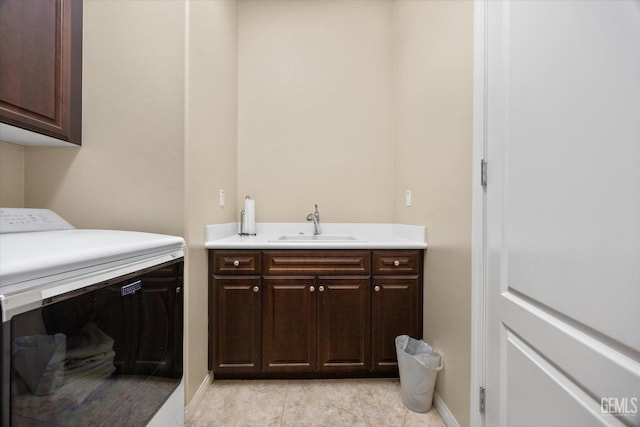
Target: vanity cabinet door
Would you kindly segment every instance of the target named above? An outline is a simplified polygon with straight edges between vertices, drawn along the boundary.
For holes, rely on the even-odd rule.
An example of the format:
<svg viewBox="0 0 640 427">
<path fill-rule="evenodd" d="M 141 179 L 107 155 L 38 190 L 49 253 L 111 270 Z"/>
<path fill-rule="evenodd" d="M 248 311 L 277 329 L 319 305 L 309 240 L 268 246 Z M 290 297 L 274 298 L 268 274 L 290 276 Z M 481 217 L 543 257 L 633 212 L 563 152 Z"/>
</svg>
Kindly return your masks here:
<svg viewBox="0 0 640 427">
<path fill-rule="evenodd" d="M 264 289 L 263 340 L 263 370 L 267 373 L 291 373 L 314 372 L 317 366 L 316 349 L 316 296 L 317 292 L 315 277 L 263 277 Z"/>
<path fill-rule="evenodd" d="M 370 277 L 342 277 L 320 276 L 317 283 L 318 311 L 318 348 L 319 370 L 326 372 L 339 372 L 345 374 L 354 374 L 369 371 L 370 364 Z"/>
<path fill-rule="evenodd" d="M 338 277 L 325 277 L 265 277 L 264 328 L 264 371 L 270 373 L 312 372 L 339 373 L 348 374 L 368 371 L 370 364 L 370 278 Z"/>
<path fill-rule="evenodd" d="M 418 339 L 422 339 L 422 310 L 421 281 L 416 275 L 407 277 L 374 277 L 372 281 L 373 286 L 372 301 L 372 356 L 374 372 L 382 374 L 397 374 L 398 370 L 395 343 L 396 336 L 405 334 Z"/>
<path fill-rule="evenodd" d="M 210 354 L 211 364 L 210 368 L 218 378 L 236 374 L 258 373 L 261 369 L 261 338 L 262 286 L 260 277 L 242 277 L 214 276 L 211 282 L 210 331 Z"/>
</svg>

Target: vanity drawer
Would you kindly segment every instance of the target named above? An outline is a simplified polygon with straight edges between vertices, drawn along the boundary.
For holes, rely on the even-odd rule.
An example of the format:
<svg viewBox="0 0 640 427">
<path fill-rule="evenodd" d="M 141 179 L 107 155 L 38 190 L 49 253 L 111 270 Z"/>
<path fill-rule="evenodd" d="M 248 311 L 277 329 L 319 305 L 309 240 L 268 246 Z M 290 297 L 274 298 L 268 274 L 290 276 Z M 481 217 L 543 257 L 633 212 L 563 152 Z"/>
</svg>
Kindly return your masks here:
<svg viewBox="0 0 640 427">
<path fill-rule="evenodd" d="M 235 250 L 223 251 L 212 251 L 210 262 L 212 262 L 214 275 L 261 275 L 261 251 L 239 251 Z"/>
<path fill-rule="evenodd" d="M 371 275 L 371 262 L 370 251 L 364 250 L 274 250 L 263 252 L 263 275 Z"/>
<path fill-rule="evenodd" d="M 399 275 L 420 274 L 421 257 L 423 252 L 420 250 L 379 250 L 373 252 L 373 275 Z"/>
</svg>

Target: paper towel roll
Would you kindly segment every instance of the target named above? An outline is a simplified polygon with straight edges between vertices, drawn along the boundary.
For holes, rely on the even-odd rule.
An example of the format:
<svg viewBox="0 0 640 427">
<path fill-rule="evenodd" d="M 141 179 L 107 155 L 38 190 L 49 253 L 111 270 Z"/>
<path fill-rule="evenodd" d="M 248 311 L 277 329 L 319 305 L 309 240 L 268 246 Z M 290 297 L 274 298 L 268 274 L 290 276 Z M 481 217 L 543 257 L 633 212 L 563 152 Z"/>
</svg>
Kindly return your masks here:
<svg viewBox="0 0 640 427">
<path fill-rule="evenodd" d="M 244 208 L 245 212 L 245 228 L 244 232 L 247 234 L 254 235 L 256 234 L 255 209 L 255 200 L 251 199 L 247 196 L 245 199 L 245 204 Z"/>
</svg>

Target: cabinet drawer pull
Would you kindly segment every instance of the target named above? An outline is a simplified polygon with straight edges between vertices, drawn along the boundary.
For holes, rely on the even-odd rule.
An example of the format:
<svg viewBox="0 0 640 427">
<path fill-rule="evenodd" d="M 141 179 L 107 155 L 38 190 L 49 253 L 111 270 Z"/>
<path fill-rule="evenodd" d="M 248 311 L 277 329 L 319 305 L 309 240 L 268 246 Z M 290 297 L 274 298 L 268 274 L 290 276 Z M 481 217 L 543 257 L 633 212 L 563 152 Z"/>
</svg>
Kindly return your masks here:
<svg viewBox="0 0 640 427">
<path fill-rule="evenodd" d="M 321 292 L 324 292 L 325 289 L 324 286 L 319 286 L 318 290 Z"/>
<path fill-rule="evenodd" d="M 379 285 L 377 285 L 374 287 L 374 291 L 376 292 L 379 292 L 381 289 Z"/>
<path fill-rule="evenodd" d="M 253 292 L 255 293 L 259 292 L 259 288 L 258 286 L 254 286 L 253 288 Z"/>
<path fill-rule="evenodd" d="M 396 268 L 397 267 L 400 265 L 400 261 L 396 260 L 394 260 L 393 264 Z"/>
<path fill-rule="evenodd" d="M 314 286 L 310 286 L 309 289 L 310 292 L 314 292 L 315 291 L 315 287 Z"/>
<path fill-rule="evenodd" d="M 237 267 L 240 265 L 240 261 L 238 260 L 234 260 L 233 264 L 236 268 Z"/>
</svg>

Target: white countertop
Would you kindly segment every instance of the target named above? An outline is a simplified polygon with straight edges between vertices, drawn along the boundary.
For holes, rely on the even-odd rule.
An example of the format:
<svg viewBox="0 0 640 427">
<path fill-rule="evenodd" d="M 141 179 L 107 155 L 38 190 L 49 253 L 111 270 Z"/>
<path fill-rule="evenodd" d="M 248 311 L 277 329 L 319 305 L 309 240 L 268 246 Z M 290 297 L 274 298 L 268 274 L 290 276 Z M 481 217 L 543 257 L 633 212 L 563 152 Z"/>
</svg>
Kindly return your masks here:
<svg viewBox="0 0 640 427">
<path fill-rule="evenodd" d="M 313 224 L 309 222 L 303 223 L 256 223 L 256 235 L 250 236 L 240 236 L 238 223 L 219 224 L 206 226 L 206 234 L 205 247 L 209 249 L 427 249 L 426 230 L 424 226 L 393 224 L 354 223 L 320 223 L 321 234 L 317 239 L 313 239 Z M 308 236 L 310 240 L 281 240 L 281 236 L 290 236 L 294 238 L 301 236 Z M 345 236 L 352 238 L 345 240 Z"/>
</svg>

